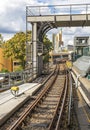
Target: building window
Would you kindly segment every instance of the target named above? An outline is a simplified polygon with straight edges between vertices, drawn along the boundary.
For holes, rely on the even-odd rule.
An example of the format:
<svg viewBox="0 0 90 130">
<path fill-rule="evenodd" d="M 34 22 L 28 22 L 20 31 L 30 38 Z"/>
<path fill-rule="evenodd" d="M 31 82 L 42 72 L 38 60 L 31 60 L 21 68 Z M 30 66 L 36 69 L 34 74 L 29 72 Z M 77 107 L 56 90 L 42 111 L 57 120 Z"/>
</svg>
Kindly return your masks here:
<svg viewBox="0 0 90 130">
<path fill-rule="evenodd" d="M 14 66 L 22 65 L 21 64 L 21 62 L 14 62 Z"/>
</svg>

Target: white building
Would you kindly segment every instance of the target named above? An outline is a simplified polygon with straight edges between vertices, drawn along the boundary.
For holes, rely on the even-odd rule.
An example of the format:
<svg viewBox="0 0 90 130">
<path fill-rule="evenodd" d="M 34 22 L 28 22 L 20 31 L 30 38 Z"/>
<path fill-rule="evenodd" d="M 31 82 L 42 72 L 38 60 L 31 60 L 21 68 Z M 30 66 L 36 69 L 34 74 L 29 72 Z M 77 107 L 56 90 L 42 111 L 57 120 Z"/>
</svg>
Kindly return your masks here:
<svg viewBox="0 0 90 130">
<path fill-rule="evenodd" d="M 62 30 L 60 30 L 60 32 L 56 34 L 53 34 L 53 39 L 52 40 L 53 42 L 54 52 L 57 53 L 61 51 L 61 48 L 63 44 L 62 37 Z"/>
</svg>

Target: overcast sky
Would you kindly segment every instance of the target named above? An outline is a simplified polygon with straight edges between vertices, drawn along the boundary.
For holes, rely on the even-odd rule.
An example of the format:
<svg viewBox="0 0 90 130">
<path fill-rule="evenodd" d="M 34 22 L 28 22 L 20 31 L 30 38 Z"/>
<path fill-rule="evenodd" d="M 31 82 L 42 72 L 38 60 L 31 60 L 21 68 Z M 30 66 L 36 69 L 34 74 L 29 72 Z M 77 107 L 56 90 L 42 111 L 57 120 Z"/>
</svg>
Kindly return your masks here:
<svg viewBox="0 0 90 130">
<path fill-rule="evenodd" d="M 41 5 L 55 5 L 53 4 L 57 5 L 66 4 L 64 5 L 69 4 L 77 4 L 90 3 L 90 0 L 4 0 L 0 1 L 0 32 L 2 35 L 5 41 L 6 40 L 10 38 L 16 33 L 21 31 L 25 31 L 26 29 L 26 5 L 30 5 L 34 6 Z M 72 28 L 62 28 L 63 36 L 63 40 L 65 44 L 72 44 L 73 42 L 74 35 L 75 36 L 79 35 L 80 36 L 85 35 L 89 35 L 90 37 L 90 27 L 86 27 L 80 28 L 82 27 L 77 28 L 73 27 L 74 28 L 70 27 Z M 53 30 L 52 30 L 48 32 L 48 36 L 51 40 Z M 58 33 L 60 30 L 60 28 L 56 29 L 54 29 L 54 33 Z"/>
</svg>

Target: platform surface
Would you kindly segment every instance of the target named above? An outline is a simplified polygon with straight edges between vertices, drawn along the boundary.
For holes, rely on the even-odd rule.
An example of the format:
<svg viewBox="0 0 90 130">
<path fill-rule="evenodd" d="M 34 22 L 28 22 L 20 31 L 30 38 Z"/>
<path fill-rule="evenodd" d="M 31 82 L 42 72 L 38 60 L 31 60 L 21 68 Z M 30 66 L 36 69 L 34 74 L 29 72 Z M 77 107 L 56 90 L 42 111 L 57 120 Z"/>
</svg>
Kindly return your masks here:
<svg viewBox="0 0 90 130">
<path fill-rule="evenodd" d="M 33 93 L 38 89 L 40 89 L 38 88 L 42 85 L 38 83 L 26 83 L 17 87 L 19 87 L 19 92 L 18 97 L 15 97 L 15 96 L 11 94 L 10 90 L 8 90 L 4 92 L 0 93 L 0 125 L 7 119 L 11 116 L 10 115 L 16 111 L 20 105 L 21 103 L 22 105 L 24 101 L 25 102 L 28 98 L 29 100 L 30 96 L 32 96 Z"/>
<path fill-rule="evenodd" d="M 26 90 L 31 89 L 32 92 L 32 88 L 33 89 L 39 84 L 37 83 L 26 83 L 24 84 L 17 87 L 19 87 L 19 91 L 18 95 L 20 95 L 26 91 Z M 9 100 L 15 96 L 13 95 L 12 95 L 11 91 L 9 90 L 11 89 L 8 90 L 4 92 L 0 93 L 0 105 L 8 101 Z"/>
</svg>

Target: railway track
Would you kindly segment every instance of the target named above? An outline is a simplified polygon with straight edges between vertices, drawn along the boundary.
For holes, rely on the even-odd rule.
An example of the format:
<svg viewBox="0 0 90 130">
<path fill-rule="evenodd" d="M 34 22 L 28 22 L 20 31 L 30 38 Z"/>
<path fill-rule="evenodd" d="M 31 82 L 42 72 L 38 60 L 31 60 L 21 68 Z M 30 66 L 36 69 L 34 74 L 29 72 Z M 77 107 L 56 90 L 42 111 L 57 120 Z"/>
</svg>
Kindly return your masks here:
<svg viewBox="0 0 90 130">
<path fill-rule="evenodd" d="M 60 126 L 62 129 L 63 120 L 62 122 L 63 116 L 63 112 L 64 114 L 64 119 L 66 115 L 66 121 L 63 122 L 67 122 L 67 116 L 68 108 L 67 106 L 68 102 L 67 97 L 68 99 L 68 75 L 64 65 L 62 64 L 61 63 L 59 67 L 59 64 L 58 66 L 54 73 L 47 83 L 45 85 L 44 89 L 39 93 L 34 101 L 28 105 L 27 104 L 27 109 L 24 110 L 20 115 L 17 120 L 16 119 L 14 123 L 14 117 L 13 120 L 13 124 L 7 125 L 5 128 L 5 130 L 55 130 L 60 130 Z M 3 125 L 3 129 L 0 130 L 3 130 L 4 128 L 4 126 Z"/>
</svg>

